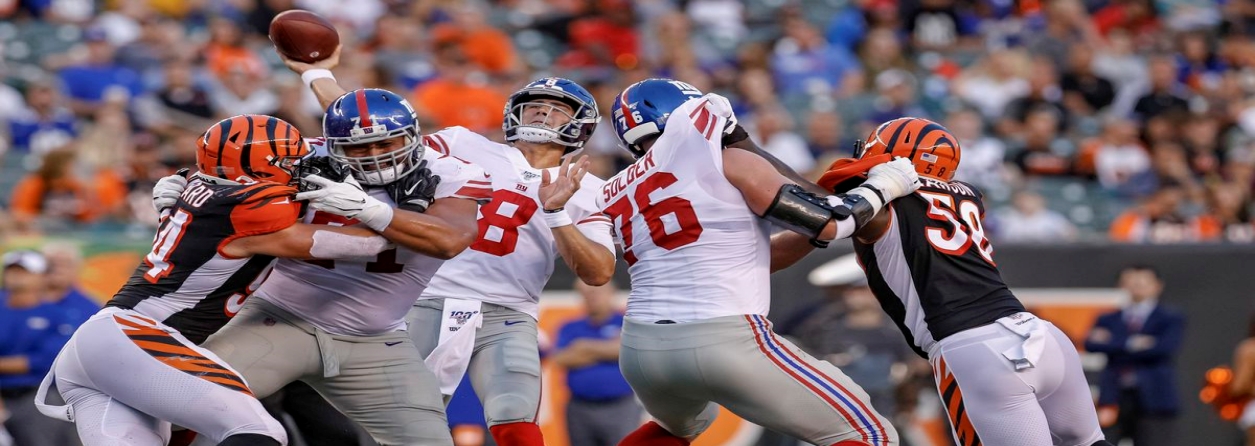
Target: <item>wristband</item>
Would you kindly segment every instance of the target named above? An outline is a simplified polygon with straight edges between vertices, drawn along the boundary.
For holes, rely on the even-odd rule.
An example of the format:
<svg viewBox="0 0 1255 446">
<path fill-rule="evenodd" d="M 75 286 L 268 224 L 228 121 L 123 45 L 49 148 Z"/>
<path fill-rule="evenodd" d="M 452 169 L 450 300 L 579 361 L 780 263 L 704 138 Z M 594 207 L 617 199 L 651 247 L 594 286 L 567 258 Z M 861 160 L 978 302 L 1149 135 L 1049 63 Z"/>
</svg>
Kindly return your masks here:
<svg viewBox="0 0 1255 446">
<path fill-rule="evenodd" d="M 569 214 L 561 208 L 555 211 L 545 210 L 543 214 L 546 224 L 551 228 L 555 228 L 573 224 L 573 221 Z"/>
<path fill-rule="evenodd" d="M 331 71 L 327 69 L 317 68 L 308 70 L 301 74 L 301 78 L 307 88 L 312 88 L 312 82 L 318 79 L 326 78 L 335 80 L 335 78 Z"/>
</svg>

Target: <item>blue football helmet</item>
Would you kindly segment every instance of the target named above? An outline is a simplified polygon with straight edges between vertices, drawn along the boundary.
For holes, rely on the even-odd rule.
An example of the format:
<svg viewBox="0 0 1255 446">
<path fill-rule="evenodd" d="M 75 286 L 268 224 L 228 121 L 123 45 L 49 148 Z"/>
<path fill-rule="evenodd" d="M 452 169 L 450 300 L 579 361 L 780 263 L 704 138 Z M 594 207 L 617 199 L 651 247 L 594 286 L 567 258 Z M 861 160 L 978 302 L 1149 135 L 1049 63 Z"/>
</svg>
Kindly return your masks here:
<svg viewBox="0 0 1255 446">
<path fill-rule="evenodd" d="M 556 77 L 549 77 L 533 81 L 510 96 L 504 108 L 503 128 L 507 141 L 520 140 L 535 143 L 556 143 L 567 147 L 567 152 L 581 148 L 591 136 L 601 118 L 594 98 L 591 93 L 574 81 Z M 523 113 L 528 106 L 546 107 L 543 122 L 524 122 Z M 535 102 L 540 99 L 555 99 L 566 103 L 574 111 L 568 115 L 566 111 L 551 105 Z M 548 125 L 549 117 L 558 113 L 565 115 L 570 119 L 564 125 Z"/>
<path fill-rule="evenodd" d="M 337 99 L 329 106 L 323 119 L 323 133 L 326 138 L 330 155 L 335 159 L 347 165 L 355 178 L 364 185 L 381 186 L 402 178 L 417 167 L 425 149 L 420 134 L 420 129 L 415 110 L 404 98 L 387 90 L 368 88 L 349 92 Z M 372 156 L 352 157 L 346 155 L 344 146 L 376 142 L 404 136 L 404 145 L 400 148 L 387 153 Z"/>
<path fill-rule="evenodd" d="M 635 156 L 639 158 L 647 152 L 639 144 L 651 136 L 659 135 L 663 132 L 666 121 L 671 112 L 690 99 L 702 97 L 703 93 L 695 87 L 687 83 L 671 79 L 654 78 L 641 81 L 627 87 L 621 94 L 617 96 L 613 105 L 613 123 L 620 142 Z"/>
</svg>

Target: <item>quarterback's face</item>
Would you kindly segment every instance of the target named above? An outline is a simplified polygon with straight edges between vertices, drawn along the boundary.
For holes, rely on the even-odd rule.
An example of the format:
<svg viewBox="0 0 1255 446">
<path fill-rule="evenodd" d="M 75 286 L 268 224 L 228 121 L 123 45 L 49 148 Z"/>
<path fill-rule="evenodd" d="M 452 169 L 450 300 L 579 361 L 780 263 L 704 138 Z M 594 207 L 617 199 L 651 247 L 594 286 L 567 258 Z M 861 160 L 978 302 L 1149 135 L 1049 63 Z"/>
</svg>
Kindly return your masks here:
<svg viewBox="0 0 1255 446">
<path fill-rule="evenodd" d="M 551 99 L 539 99 L 524 104 L 522 112 L 522 123 L 525 125 L 538 125 L 547 127 L 552 129 L 556 129 L 570 122 L 575 111 L 569 105 L 562 101 Z"/>
</svg>

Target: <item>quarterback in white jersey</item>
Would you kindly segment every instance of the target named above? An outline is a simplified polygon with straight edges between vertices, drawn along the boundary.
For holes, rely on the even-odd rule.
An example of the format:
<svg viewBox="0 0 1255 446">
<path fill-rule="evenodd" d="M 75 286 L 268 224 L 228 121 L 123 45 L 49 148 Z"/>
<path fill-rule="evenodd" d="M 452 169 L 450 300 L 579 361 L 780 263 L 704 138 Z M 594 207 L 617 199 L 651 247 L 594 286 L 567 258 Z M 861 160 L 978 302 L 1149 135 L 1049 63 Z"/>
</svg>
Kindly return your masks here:
<svg viewBox="0 0 1255 446">
<path fill-rule="evenodd" d="M 554 77 L 535 80 L 513 94 L 506 103 L 503 127 L 510 145 L 496 143 L 460 127 L 449 128 L 428 136 L 430 146 L 483 167 L 493 177 L 493 200 L 480 208 L 478 236 L 472 247 L 448 262 L 438 273 L 409 314 L 410 336 L 440 380 L 444 395 L 451 395 L 466 372 L 482 402 L 489 430 L 498 444 L 542 446 L 544 442 L 537 421 L 541 392 L 537 322 L 539 297 L 559 255 L 581 280 L 597 286 L 609 281 L 614 272 L 615 254 L 609 218 L 596 209 L 593 196 L 604 182 L 586 173 L 587 157 L 566 156 L 586 143 L 600 119 L 593 95 L 573 81 Z"/>
<path fill-rule="evenodd" d="M 867 182 L 846 194 L 822 197 L 809 193 L 777 172 L 767 160 L 747 150 L 729 149 L 725 134 L 741 134 L 726 98 L 704 95 L 684 82 L 652 78 L 627 87 L 614 104 L 616 134 L 638 159 L 635 164 L 608 180 L 598 196 L 598 204 L 611 219 L 622 241 L 633 284 L 622 334 L 620 364 L 623 374 L 656 422 L 649 422 L 619 443 L 626 446 L 686 445 L 710 426 L 720 404 L 751 422 L 818 444 L 843 446 L 896 445 L 899 438 L 887 419 L 872 410 L 866 393 L 830 363 L 813 358 L 773 332 L 766 314 L 770 304 L 769 275 L 779 260 L 772 257 L 771 223 L 807 235 L 817 246 L 852 234 L 892 199 L 913 192 L 919 179 L 905 159 L 874 167 Z"/>
<path fill-rule="evenodd" d="M 441 263 L 463 251 L 474 239 L 477 202 L 490 198 L 489 179 L 480 168 L 424 147 L 414 110 L 404 98 L 385 90 L 363 89 L 343 94 L 330 103 L 322 127 L 332 162 L 325 166 L 335 177 L 341 162 L 352 173 L 342 182 L 310 176 L 322 188 L 299 195 L 323 199 L 311 206 L 306 220 L 325 224 L 366 225 L 398 246 L 371 257 L 331 262 L 279 262 L 265 283 L 249 298 L 234 319 L 203 344 L 243 374 L 256 395 L 263 398 L 296 379 L 306 382 L 383 444 L 452 445 L 437 382 L 405 332 L 404 316 Z"/>
</svg>

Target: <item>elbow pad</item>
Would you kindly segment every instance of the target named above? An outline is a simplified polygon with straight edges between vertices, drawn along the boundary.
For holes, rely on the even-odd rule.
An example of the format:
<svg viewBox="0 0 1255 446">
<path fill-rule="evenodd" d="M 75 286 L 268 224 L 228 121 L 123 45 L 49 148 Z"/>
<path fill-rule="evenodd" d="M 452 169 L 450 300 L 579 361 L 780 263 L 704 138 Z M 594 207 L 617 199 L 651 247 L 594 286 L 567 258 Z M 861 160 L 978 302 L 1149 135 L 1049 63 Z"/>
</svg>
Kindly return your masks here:
<svg viewBox="0 0 1255 446">
<path fill-rule="evenodd" d="M 818 247 L 827 247 L 828 242 L 816 239 L 832 219 L 843 220 L 851 216 L 853 212 L 844 204 L 841 196 L 821 197 L 809 192 L 794 184 L 787 184 L 782 186 L 771 204 L 761 216 L 774 224 L 809 237 L 812 244 Z"/>
</svg>

